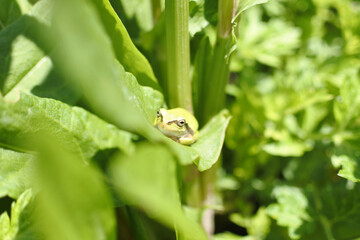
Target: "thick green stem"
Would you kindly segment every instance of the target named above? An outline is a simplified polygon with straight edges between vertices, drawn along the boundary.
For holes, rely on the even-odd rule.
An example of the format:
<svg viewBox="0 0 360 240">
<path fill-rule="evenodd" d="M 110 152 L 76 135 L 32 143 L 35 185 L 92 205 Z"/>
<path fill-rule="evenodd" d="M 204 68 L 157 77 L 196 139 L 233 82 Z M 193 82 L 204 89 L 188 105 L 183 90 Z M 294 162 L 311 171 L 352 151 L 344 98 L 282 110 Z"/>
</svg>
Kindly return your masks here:
<svg viewBox="0 0 360 240">
<path fill-rule="evenodd" d="M 193 113 L 190 74 L 190 58 L 189 35 L 189 0 L 165 0 L 166 43 L 167 61 L 167 80 L 169 104 L 171 108 L 178 107 L 183 107 Z"/>
<path fill-rule="evenodd" d="M 204 94 L 205 101 L 203 101 L 202 111 L 202 115 L 200 120 L 201 124 L 204 124 L 224 107 L 225 99 L 225 87 L 228 80 L 229 72 L 229 65 L 226 57 L 229 51 L 229 47 L 231 39 L 218 38 L 214 49 L 212 61 L 209 67 L 209 70 L 207 74 L 207 81 L 203 84 L 205 85 Z"/>
<path fill-rule="evenodd" d="M 208 76 L 205 83 L 206 87 L 206 91 L 204 93 L 205 99 L 203 107 L 203 111 L 201 117 L 201 123 L 204 124 L 213 116 L 225 106 L 225 88 L 228 81 L 229 73 L 229 54 L 231 46 L 232 17 L 234 4 L 234 0 L 219 0 L 219 10 L 218 8 L 219 19 L 217 33 L 217 39 L 212 58 L 211 64 L 207 76 Z M 202 192 L 204 197 L 203 202 L 204 205 L 213 205 L 215 200 L 215 186 L 217 169 L 221 166 L 220 158 L 217 163 L 209 170 L 200 174 Z M 205 230 L 210 236 L 213 234 L 214 228 L 214 215 L 215 213 L 213 209 L 206 209 L 203 214 L 202 222 Z"/>
</svg>

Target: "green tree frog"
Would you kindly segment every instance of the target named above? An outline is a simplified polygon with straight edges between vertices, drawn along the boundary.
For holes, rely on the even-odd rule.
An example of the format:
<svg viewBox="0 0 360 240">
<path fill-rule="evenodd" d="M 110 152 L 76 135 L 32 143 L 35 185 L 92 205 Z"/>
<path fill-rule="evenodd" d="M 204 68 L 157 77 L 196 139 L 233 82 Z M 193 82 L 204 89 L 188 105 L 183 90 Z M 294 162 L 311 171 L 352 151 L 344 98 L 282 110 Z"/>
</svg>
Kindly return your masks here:
<svg viewBox="0 0 360 240">
<path fill-rule="evenodd" d="M 182 108 L 166 109 L 162 108 L 157 112 L 157 116 L 154 123 L 155 127 L 159 129 L 163 134 L 177 142 L 184 145 L 190 145 L 196 141 L 198 137 L 198 123 L 195 117 L 191 113 L 186 110 Z"/>
</svg>

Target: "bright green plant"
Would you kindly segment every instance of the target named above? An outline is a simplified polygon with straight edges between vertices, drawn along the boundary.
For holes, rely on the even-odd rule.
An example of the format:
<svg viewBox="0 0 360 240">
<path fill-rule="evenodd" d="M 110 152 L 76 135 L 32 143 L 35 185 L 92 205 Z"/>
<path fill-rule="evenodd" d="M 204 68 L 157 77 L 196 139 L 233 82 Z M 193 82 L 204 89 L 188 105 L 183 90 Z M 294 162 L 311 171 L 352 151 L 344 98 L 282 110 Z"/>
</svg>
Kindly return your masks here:
<svg viewBox="0 0 360 240">
<path fill-rule="evenodd" d="M 355 0 L 213 0 L 0 0 L 0 209 L 0 239 L 214 239 L 218 240 L 257 239 L 356 239 L 360 237 L 359 148 L 360 137 L 360 5 Z M 158 109 L 182 107 L 193 113 L 199 122 L 199 138 L 190 146 L 182 145 L 163 135 L 153 125 Z"/>
</svg>

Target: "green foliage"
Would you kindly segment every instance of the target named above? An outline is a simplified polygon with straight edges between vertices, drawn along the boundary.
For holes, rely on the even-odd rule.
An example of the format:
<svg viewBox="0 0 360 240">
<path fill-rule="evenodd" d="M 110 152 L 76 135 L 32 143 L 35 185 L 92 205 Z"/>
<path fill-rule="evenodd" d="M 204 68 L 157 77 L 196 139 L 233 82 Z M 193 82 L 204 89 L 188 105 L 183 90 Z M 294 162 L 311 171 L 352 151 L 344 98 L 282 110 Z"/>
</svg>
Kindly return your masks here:
<svg viewBox="0 0 360 240">
<path fill-rule="evenodd" d="M 149 214 L 170 227 L 174 226 L 178 233 L 188 239 L 207 239 L 205 234 L 197 223 L 186 217 L 181 207 L 178 189 L 176 163 L 171 155 L 167 150 L 160 146 L 156 147 L 149 145 L 139 146 L 136 154 L 129 158 L 125 158 L 120 156 L 115 158 L 110 170 L 119 193 L 132 204 L 139 206 Z"/>
<path fill-rule="evenodd" d="M 116 239 L 115 220 L 115 214 L 113 210 L 113 204 L 108 188 L 104 183 L 102 174 L 91 164 L 84 166 L 77 156 L 63 150 L 59 150 L 55 142 L 48 144 L 47 141 L 42 141 L 40 152 L 38 173 L 41 189 L 37 203 L 41 207 L 37 212 L 39 220 L 40 228 L 41 233 L 48 239 Z"/>
<path fill-rule="evenodd" d="M 150 0 L 127 1 L 123 0 L 0 0 L 0 211 L 0 239 L 197 239 L 253 239 L 356 239 L 360 237 L 360 147 L 360 7 L 356 0 L 276 0 L 216 1 L 206 0 L 170 1 Z M 190 146 L 184 146 L 161 134 L 153 125 L 157 110 L 162 107 L 178 107 L 179 105 L 193 111 L 200 124 L 199 139 Z"/>
<path fill-rule="evenodd" d="M 24 144 L 23 140 L 39 133 L 44 132 L 56 136 L 58 140 L 63 142 L 64 145 L 70 145 L 72 150 L 80 155 L 84 160 L 93 156 L 99 149 L 119 148 L 128 153 L 132 152 L 134 147 L 131 141 L 131 134 L 118 129 L 114 126 L 105 122 L 81 108 L 75 107 L 71 107 L 58 101 L 29 95 L 22 93 L 20 99 L 15 103 L 0 102 L 0 107 L 1 113 L 0 118 L 1 126 L 0 131 L 1 133 L 0 142 L 8 147 L 29 149 L 26 142 Z"/>
<path fill-rule="evenodd" d="M 2 167 L 0 171 L 1 176 L 0 185 L 0 196 L 3 197 L 7 195 L 15 199 L 16 199 L 26 190 L 31 187 L 31 182 L 34 176 L 35 166 L 35 158 L 32 154 L 22 153 L 1 148 L 0 149 L 0 164 Z"/>
<path fill-rule="evenodd" d="M 0 215 L 0 235 L 1 239 L 7 240 L 14 239 L 39 239 L 39 235 L 34 232 L 34 228 L 33 223 L 34 219 L 32 214 L 34 213 L 33 206 L 33 194 L 30 189 L 23 192 L 19 197 L 16 202 L 13 202 L 11 206 L 11 219 L 6 211 Z"/>
</svg>

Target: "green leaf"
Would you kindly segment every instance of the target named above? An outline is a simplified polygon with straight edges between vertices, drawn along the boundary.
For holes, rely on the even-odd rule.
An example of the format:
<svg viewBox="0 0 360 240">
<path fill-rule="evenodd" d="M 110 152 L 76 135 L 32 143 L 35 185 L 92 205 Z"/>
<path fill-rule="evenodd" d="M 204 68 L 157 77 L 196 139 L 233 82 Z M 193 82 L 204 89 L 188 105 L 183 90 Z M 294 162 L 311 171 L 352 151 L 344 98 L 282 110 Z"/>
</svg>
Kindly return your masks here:
<svg viewBox="0 0 360 240">
<path fill-rule="evenodd" d="M 0 7 L 1 5 L 0 12 L 0 31 L 15 21 L 20 17 L 25 14 L 31 9 L 32 5 L 28 0 L 0 0 Z"/>
<path fill-rule="evenodd" d="M 265 23 L 261 18 L 263 12 L 258 8 L 254 8 L 249 11 L 246 14 L 241 20 L 239 25 L 236 30 L 239 36 L 237 40 L 237 51 L 235 56 L 238 61 L 243 62 L 247 59 L 253 59 L 258 61 L 261 63 L 274 67 L 280 67 L 284 56 L 288 56 L 293 54 L 296 48 L 298 48 L 300 44 L 300 39 L 301 33 L 300 29 L 294 27 L 290 24 L 279 19 L 272 19 Z M 240 2 L 246 2 L 245 0 Z"/>
<path fill-rule="evenodd" d="M 360 110 L 360 86 L 359 82 L 357 78 L 357 72 L 352 71 L 346 74 L 344 78 L 340 87 L 340 94 L 334 103 L 334 115 L 335 119 L 338 123 L 343 130 L 354 120 L 359 116 Z"/>
<path fill-rule="evenodd" d="M 189 11 L 190 15 L 189 24 L 189 31 L 192 37 L 198 32 L 202 31 L 209 23 L 205 18 L 204 13 L 204 0 L 191 0 L 189 4 Z"/>
<path fill-rule="evenodd" d="M 119 61 L 124 67 L 126 71 L 132 73 L 138 80 L 141 85 L 148 86 L 158 90 L 160 89 L 155 76 L 151 67 L 148 61 L 135 46 L 132 41 L 126 29 L 109 2 L 109 0 L 102 0 L 100 1 L 92 1 L 93 4 L 95 4 L 97 13 L 101 19 L 102 24 L 105 30 L 111 41 L 112 47 L 114 50 L 116 57 Z M 137 7 L 140 12 L 143 7 Z"/>
<path fill-rule="evenodd" d="M 136 0 L 130 1 L 124 0 L 120 0 L 121 3 L 124 11 L 128 19 L 136 19 L 136 21 L 138 25 L 142 31 L 150 31 L 154 25 L 152 15 L 152 1 L 148 0 Z"/>
<path fill-rule="evenodd" d="M 223 110 L 215 116 L 200 130 L 199 135 L 199 139 L 191 146 L 196 149 L 200 157 L 200 158 L 194 161 L 200 171 L 204 171 L 210 168 L 218 159 L 220 155 L 224 140 L 225 136 L 225 131 L 227 127 L 231 117 L 227 110 Z"/>
<path fill-rule="evenodd" d="M 239 0 L 239 5 L 237 14 L 236 15 L 236 16 L 240 14 L 244 11 L 256 5 L 266 3 L 270 1 L 271 0 L 241 0 L 240 2 Z"/>
<path fill-rule="evenodd" d="M 149 139 L 167 144 L 177 156 L 179 160 L 182 164 L 191 164 L 198 156 L 197 151 L 190 147 L 179 144 L 161 134 L 153 125 L 157 111 L 163 103 L 163 97 L 159 92 L 148 87 L 143 87 L 139 85 L 134 77 L 130 74 L 125 72 L 124 68 L 116 61 L 110 45 L 105 33 L 91 8 L 86 4 L 81 4 L 77 1 L 67 2 L 62 1 L 60 6 L 56 8 L 56 18 L 58 23 L 55 27 L 57 34 L 56 39 L 61 39 L 62 47 L 62 51 L 54 56 L 54 62 L 64 74 L 66 78 L 71 80 L 81 85 L 81 91 L 98 114 L 110 122 L 114 123 L 122 128 L 139 133 Z M 87 17 L 79 18 L 79 14 Z"/>
<path fill-rule="evenodd" d="M 308 237 L 305 239 L 322 239 L 326 236 L 327 240 L 331 238 L 336 239 L 354 239 L 360 235 L 360 229 L 356 227 L 360 225 L 360 197 L 359 192 L 360 188 L 358 184 L 353 185 L 344 180 L 322 186 L 320 189 L 308 189 L 312 190 L 313 200 L 315 204 L 313 206 L 316 210 L 314 217 L 318 222 L 324 232 L 324 237 Z"/>
<path fill-rule="evenodd" d="M 276 199 L 278 203 L 274 203 L 269 205 L 266 210 L 269 215 L 276 220 L 278 225 L 288 227 L 289 231 L 289 236 L 294 239 L 298 239 L 300 237 L 297 233 L 296 230 L 302 225 L 304 221 L 310 221 L 311 219 L 309 215 L 306 210 L 308 206 L 308 200 L 299 188 L 287 186 L 278 186 L 273 190 L 273 194 Z"/>
<path fill-rule="evenodd" d="M 46 239 L 87 239 L 91 240 L 106 239 L 112 240 L 116 239 L 116 226 L 114 208 L 108 187 L 104 183 L 104 176 L 91 164 L 85 164 L 76 156 L 60 148 L 55 139 L 52 142 L 44 140 L 40 150 L 38 181 L 42 190 L 39 194 L 37 203 L 39 213 L 38 215 L 39 226 Z M 42 141 L 37 137 L 36 141 Z"/>
<path fill-rule="evenodd" d="M 219 0 L 203 0 L 205 1 L 204 6 L 204 15 L 207 21 L 213 25 L 216 26 L 218 19 L 218 4 Z"/>
<path fill-rule="evenodd" d="M 256 214 L 254 216 L 250 217 L 246 217 L 241 215 L 237 213 L 233 214 L 230 215 L 230 220 L 236 224 L 238 225 L 246 228 L 249 236 L 253 237 L 255 239 L 264 239 L 267 235 L 269 233 L 270 229 L 271 222 L 269 217 L 267 216 L 266 211 L 264 207 L 260 207 Z"/>
<path fill-rule="evenodd" d="M 270 143 L 263 146 L 263 150 L 268 153 L 272 155 L 286 157 L 292 156 L 297 157 L 302 156 L 305 152 L 310 150 L 312 149 L 312 145 L 311 143 L 289 140 L 290 141 L 285 141 L 273 143 Z"/>
<path fill-rule="evenodd" d="M 20 83 L 28 87 L 32 87 L 40 82 L 44 76 L 41 72 L 48 72 L 50 68 L 48 61 L 43 50 L 39 48 L 37 41 L 36 43 L 32 40 L 38 37 L 36 33 L 38 32 L 39 28 L 46 29 L 49 25 L 51 14 L 51 2 L 46 0 L 38 1 L 28 14 L 23 16 L 4 30 L 0 32 L 0 91 L 4 96 Z"/>
<path fill-rule="evenodd" d="M 240 236 L 232 233 L 230 232 L 226 232 L 222 233 L 219 233 L 214 236 L 214 240 L 252 240 L 251 238 L 247 237 Z"/>
<path fill-rule="evenodd" d="M 131 134 L 127 132 L 123 131 L 93 115 L 81 108 L 77 107 L 71 107 L 61 102 L 50 99 L 40 98 L 22 93 L 20 99 L 15 103 L 7 103 L 0 100 L 0 142 L 8 146 L 22 147 L 22 141 L 29 138 L 31 134 L 35 135 L 40 132 L 46 132 L 50 135 L 57 136 L 65 144 L 75 152 L 79 153 L 84 159 L 91 158 L 99 149 L 118 148 L 127 153 L 131 153 L 134 147 L 131 141 Z"/>
<path fill-rule="evenodd" d="M 61 1 L 59 0 L 54 12 L 54 37 L 44 39 L 51 42 L 55 40 L 59 42 L 61 50 L 54 53 L 52 60 L 54 64 L 67 80 L 76 84 L 96 113 L 104 119 L 114 123 L 124 129 L 140 132 L 149 124 L 138 108 L 134 108 L 134 104 L 132 101 L 136 96 L 132 95 L 130 89 L 127 88 L 125 83 L 128 79 L 123 67 L 116 60 L 115 55 L 111 41 L 101 23 L 93 6 L 85 0 L 67 1 Z"/>
<path fill-rule="evenodd" d="M 20 195 L 16 202 L 13 202 L 11 206 L 11 220 L 6 212 L 2 213 L 0 217 L 0 239 L 6 240 L 17 239 L 40 239 L 37 235 L 34 230 L 33 207 L 33 195 L 31 189 L 28 189 Z"/>
<path fill-rule="evenodd" d="M 109 170 L 118 191 L 119 195 L 131 204 L 144 209 L 148 215 L 157 219 L 170 228 L 174 227 L 180 234 L 188 239 L 200 240 L 201 239 L 207 239 L 206 235 L 197 223 L 186 217 L 181 207 L 178 190 L 176 163 L 170 153 L 163 147 L 155 145 L 143 144 L 137 148 L 137 152 L 131 156 L 118 156 L 114 158 Z"/>
<path fill-rule="evenodd" d="M 340 171 L 339 170 L 338 175 L 354 182 L 359 182 L 360 180 L 360 168 L 356 160 L 350 157 L 345 155 L 340 155 L 342 156 L 332 156 L 331 160 L 332 162 L 336 162 L 336 165 L 338 165 L 342 167 Z"/>
<path fill-rule="evenodd" d="M 30 154 L 17 152 L 1 148 L 0 149 L 0 166 L 1 164 L 0 173 L 0 197 L 3 197 L 7 195 L 12 198 L 17 199 L 21 193 L 23 193 L 26 189 L 30 188 L 34 174 L 35 167 L 34 165 L 35 157 Z"/>
</svg>

